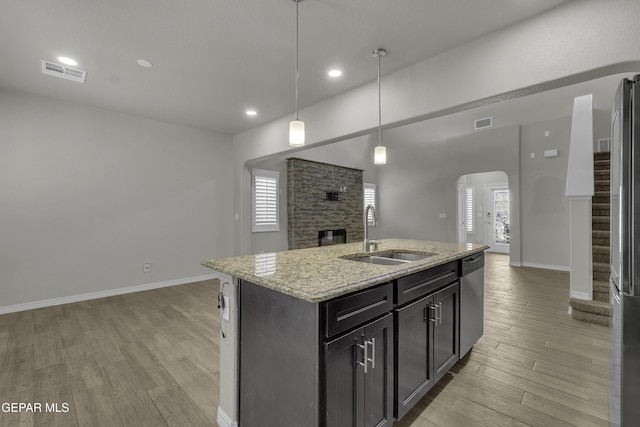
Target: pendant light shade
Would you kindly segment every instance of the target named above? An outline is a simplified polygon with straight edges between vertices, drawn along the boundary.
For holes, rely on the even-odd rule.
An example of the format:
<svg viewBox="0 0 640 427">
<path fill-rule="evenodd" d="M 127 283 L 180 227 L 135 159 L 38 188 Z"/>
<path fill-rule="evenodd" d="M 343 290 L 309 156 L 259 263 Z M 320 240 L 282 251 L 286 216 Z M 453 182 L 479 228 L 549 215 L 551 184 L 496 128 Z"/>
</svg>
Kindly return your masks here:
<svg viewBox="0 0 640 427">
<path fill-rule="evenodd" d="M 380 67 L 381 57 L 386 55 L 386 50 L 381 48 L 373 50 L 373 55 L 378 58 L 378 136 L 379 138 L 378 145 L 375 149 L 374 154 L 374 165 L 382 165 L 386 164 L 387 159 L 386 152 L 386 147 L 382 145 L 381 130 L 381 86 Z"/>
<path fill-rule="evenodd" d="M 297 147 L 298 146 L 305 146 L 305 123 L 300 120 L 294 120 L 290 122 L 289 129 L 289 145 Z"/>
<path fill-rule="evenodd" d="M 374 163 L 377 165 L 382 165 L 386 164 L 386 147 L 381 145 L 375 147 L 374 154 Z"/>
<path fill-rule="evenodd" d="M 299 77 L 298 56 L 299 45 L 298 28 L 298 4 L 304 0 L 293 0 L 296 4 L 296 40 L 295 63 L 295 119 L 289 123 L 289 145 L 294 147 L 305 146 L 305 125 L 303 121 L 299 120 L 298 115 L 298 91 L 299 93 L 298 84 Z"/>
<path fill-rule="evenodd" d="M 384 165 L 387 163 L 386 148 L 387 147 L 383 146 L 380 145 L 375 147 L 374 154 L 374 164 L 377 165 Z"/>
</svg>

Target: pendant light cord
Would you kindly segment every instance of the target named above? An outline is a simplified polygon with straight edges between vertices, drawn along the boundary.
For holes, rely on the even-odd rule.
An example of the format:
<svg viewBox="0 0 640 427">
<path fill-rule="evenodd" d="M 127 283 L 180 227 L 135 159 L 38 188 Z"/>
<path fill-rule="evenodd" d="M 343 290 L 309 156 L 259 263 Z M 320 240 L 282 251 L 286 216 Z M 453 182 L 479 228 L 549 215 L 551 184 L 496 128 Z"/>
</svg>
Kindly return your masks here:
<svg viewBox="0 0 640 427">
<path fill-rule="evenodd" d="M 378 58 L 378 102 L 379 110 L 378 108 L 379 128 L 379 142 L 378 146 L 382 145 L 381 144 L 381 82 L 380 73 L 381 65 L 380 67 L 382 54 L 380 50 L 379 49 L 377 54 Z"/>
<path fill-rule="evenodd" d="M 294 0 L 296 3 L 296 43 L 295 66 L 296 71 L 295 74 L 295 120 L 298 120 L 298 96 L 299 88 L 298 90 L 299 70 L 298 54 L 299 46 L 299 27 L 298 20 L 299 22 L 298 11 L 298 5 L 301 0 Z"/>
</svg>

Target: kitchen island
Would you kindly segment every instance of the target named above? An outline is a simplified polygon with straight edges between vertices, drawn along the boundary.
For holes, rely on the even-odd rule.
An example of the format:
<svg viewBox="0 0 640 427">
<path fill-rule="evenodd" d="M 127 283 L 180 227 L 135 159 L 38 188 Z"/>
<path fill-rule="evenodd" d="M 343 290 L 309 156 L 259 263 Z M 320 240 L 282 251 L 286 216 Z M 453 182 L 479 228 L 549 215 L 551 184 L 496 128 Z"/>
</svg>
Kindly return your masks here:
<svg viewBox="0 0 640 427">
<path fill-rule="evenodd" d="M 405 414 L 459 358 L 460 304 L 459 274 L 462 270 L 461 259 L 483 262 L 484 245 L 448 243 L 401 239 L 383 239 L 374 254 L 392 258 L 394 253 L 421 255 L 425 258 L 389 265 L 369 262 L 362 250 L 362 243 L 356 243 L 203 261 L 204 265 L 220 273 L 222 297 L 220 391 L 219 424 L 232 426 L 239 420 L 242 427 L 280 425 L 330 426 L 351 425 L 390 425 Z"/>
</svg>

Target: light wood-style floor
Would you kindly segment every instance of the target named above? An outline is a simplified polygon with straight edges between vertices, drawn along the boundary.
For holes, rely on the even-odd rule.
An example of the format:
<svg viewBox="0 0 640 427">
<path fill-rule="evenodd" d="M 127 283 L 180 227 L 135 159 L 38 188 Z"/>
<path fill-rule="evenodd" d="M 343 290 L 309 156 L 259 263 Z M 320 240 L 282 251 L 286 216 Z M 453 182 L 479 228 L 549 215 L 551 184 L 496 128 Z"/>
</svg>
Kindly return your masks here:
<svg viewBox="0 0 640 427">
<path fill-rule="evenodd" d="M 218 336 L 217 281 L 208 281 L 144 292 L 0 316 L 0 402 L 42 403 L 42 413 L 0 413 L 0 426 L 215 426 L 218 397 Z M 396 427 L 447 426 L 607 426 L 608 328 L 573 321 L 568 314 L 568 273 L 528 268 L 510 268 L 507 255 L 487 254 L 485 334 L 473 349 Z M 68 413 L 45 413 L 45 402 L 70 405 Z"/>
<path fill-rule="evenodd" d="M 524 267 L 516 268 L 508 267 L 508 255 L 487 254 L 485 273 L 485 324 L 484 335 L 474 347 L 396 427 L 451 426 L 532 426 L 541 427 L 564 426 L 608 426 L 608 328 L 576 321 L 567 314 L 569 294 L 569 273 Z"/>
</svg>

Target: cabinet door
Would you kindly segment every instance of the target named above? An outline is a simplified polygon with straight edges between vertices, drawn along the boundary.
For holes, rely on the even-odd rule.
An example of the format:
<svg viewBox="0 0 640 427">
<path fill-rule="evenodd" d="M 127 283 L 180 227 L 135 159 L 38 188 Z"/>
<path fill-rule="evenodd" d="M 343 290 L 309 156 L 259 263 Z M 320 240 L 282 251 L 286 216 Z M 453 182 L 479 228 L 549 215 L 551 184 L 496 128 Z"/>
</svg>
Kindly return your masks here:
<svg viewBox="0 0 640 427">
<path fill-rule="evenodd" d="M 325 408 L 325 425 L 329 427 L 373 427 L 392 426 L 393 419 L 393 315 L 389 314 L 381 318 L 325 344 L 326 357 Z"/>
<path fill-rule="evenodd" d="M 364 369 L 361 364 L 364 356 L 363 346 L 364 340 L 364 328 L 360 328 L 325 344 L 326 360 L 325 398 L 326 405 L 325 410 L 326 421 L 324 426 L 349 427 L 364 427 L 363 421 L 364 401 Z"/>
<path fill-rule="evenodd" d="M 395 416 L 400 420 L 427 392 L 434 385 L 433 374 L 433 354 L 431 350 L 433 335 L 434 323 L 431 318 L 431 305 L 434 297 L 427 296 L 396 311 L 396 367 L 396 383 Z"/>
<path fill-rule="evenodd" d="M 434 328 L 433 353 L 433 361 L 435 369 L 434 380 L 436 382 L 459 360 L 459 284 L 457 282 L 441 290 L 433 295 L 433 302 L 436 314 Z"/>
<path fill-rule="evenodd" d="M 391 426 L 393 421 L 393 318 L 391 313 L 365 327 L 365 344 L 367 348 L 367 372 L 364 376 L 364 427 L 373 427 Z"/>
</svg>

